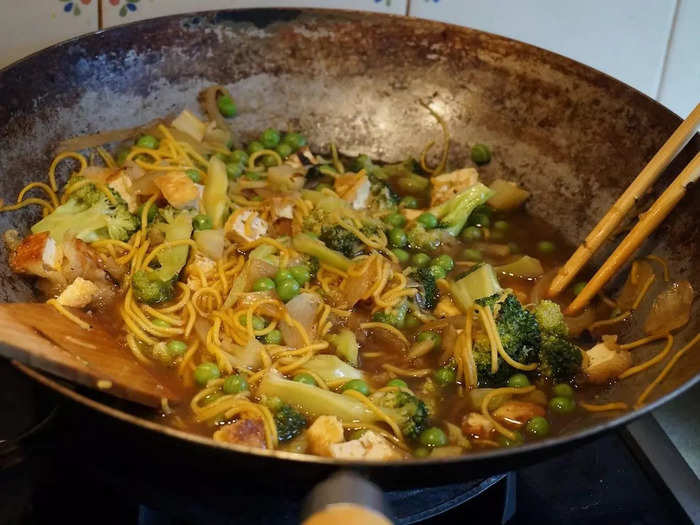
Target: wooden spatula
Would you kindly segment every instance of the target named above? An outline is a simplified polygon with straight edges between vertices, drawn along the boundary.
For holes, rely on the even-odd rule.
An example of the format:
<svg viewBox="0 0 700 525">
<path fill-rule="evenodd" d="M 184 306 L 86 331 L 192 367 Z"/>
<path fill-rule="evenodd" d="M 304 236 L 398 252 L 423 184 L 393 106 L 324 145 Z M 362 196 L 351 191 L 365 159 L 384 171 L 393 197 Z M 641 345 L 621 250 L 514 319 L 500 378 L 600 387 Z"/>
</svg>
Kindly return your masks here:
<svg viewBox="0 0 700 525">
<path fill-rule="evenodd" d="M 127 400 L 155 407 L 161 406 L 161 397 L 176 402 L 181 399 L 172 382 L 169 386 L 164 378 L 158 378 L 118 343 L 116 336 L 91 318 L 76 310 L 70 311 L 90 323 L 91 329 L 85 330 L 77 326 L 49 305 L 41 303 L 0 303 L 0 355 L 23 363 L 80 384 L 103 391 Z"/>
</svg>

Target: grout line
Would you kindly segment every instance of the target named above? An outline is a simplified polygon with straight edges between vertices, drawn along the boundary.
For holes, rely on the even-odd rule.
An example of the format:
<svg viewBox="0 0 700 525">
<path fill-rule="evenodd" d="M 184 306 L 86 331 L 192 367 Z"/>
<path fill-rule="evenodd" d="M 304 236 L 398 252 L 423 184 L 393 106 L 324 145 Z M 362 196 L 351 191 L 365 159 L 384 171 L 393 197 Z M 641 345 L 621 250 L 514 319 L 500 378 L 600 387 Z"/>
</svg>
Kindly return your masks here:
<svg viewBox="0 0 700 525">
<path fill-rule="evenodd" d="M 680 9 L 680 4 L 682 0 L 676 0 L 670 29 L 666 44 L 666 47 L 664 55 L 660 74 L 657 86 L 655 100 L 659 100 L 663 83 L 667 68 L 670 51 Z"/>
</svg>

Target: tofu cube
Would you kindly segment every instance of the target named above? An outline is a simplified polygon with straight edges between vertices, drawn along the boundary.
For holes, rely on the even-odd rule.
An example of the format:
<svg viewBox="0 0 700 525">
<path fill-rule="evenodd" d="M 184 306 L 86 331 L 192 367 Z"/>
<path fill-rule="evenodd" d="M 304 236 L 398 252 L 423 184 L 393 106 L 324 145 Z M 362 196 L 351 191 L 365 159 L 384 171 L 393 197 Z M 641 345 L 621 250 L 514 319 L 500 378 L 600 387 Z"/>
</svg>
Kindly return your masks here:
<svg viewBox="0 0 700 525">
<path fill-rule="evenodd" d="M 324 415 L 318 417 L 308 429 L 306 433 L 307 440 L 309 444 L 309 452 L 315 454 L 328 457 L 331 456 L 330 446 L 334 444 L 340 443 L 344 441 L 344 430 L 341 422 L 338 417 L 332 416 Z"/>
<path fill-rule="evenodd" d="M 589 381 L 594 384 L 603 384 L 616 377 L 632 366 L 632 358 L 630 352 L 626 350 L 616 349 L 612 349 L 602 342 L 587 350 L 583 369 L 587 376 Z"/>
<path fill-rule="evenodd" d="M 83 308 L 92 302 L 97 296 L 99 292 L 99 288 L 92 282 L 78 276 L 69 286 L 64 289 L 57 299 L 58 303 L 64 306 L 79 308 Z"/>
<path fill-rule="evenodd" d="M 200 197 L 200 191 L 192 180 L 182 171 L 172 171 L 154 178 L 154 184 L 161 192 L 168 203 L 177 209 L 192 208 L 196 208 Z"/>
<path fill-rule="evenodd" d="M 240 242 L 251 242 L 265 235 L 268 230 L 268 223 L 260 217 L 256 210 L 245 209 L 233 213 L 226 222 L 225 229 L 227 236 L 233 240 Z"/>
<path fill-rule="evenodd" d="M 346 459 L 362 459 L 372 461 L 382 461 L 395 459 L 399 459 L 400 456 L 392 445 L 384 438 L 372 431 L 366 431 L 359 439 L 330 445 L 331 456 L 335 458 Z"/>
</svg>

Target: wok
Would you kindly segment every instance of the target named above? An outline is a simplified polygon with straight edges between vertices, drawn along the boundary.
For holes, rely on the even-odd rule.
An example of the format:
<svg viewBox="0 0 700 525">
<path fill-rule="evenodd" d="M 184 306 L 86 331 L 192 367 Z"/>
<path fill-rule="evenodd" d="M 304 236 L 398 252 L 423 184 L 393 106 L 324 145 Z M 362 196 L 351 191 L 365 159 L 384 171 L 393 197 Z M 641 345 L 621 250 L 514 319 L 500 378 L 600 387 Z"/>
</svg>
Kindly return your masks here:
<svg viewBox="0 0 700 525">
<path fill-rule="evenodd" d="M 451 133 L 450 166 L 459 167 L 468 162 L 470 144 L 481 141 L 493 147 L 494 160 L 480 171 L 487 182 L 498 176 L 521 182 L 535 196 L 526 204 L 529 212 L 558 226 L 571 245 L 577 244 L 680 122 L 677 116 L 644 95 L 610 77 L 558 55 L 508 39 L 460 27 L 407 18 L 337 11 L 243 10 L 166 17 L 127 25 L 64 42 L 20 61 L 0 73 L 0 197 L 9 202 L 27 182 L 45 177 L 52 149 L 61 138 L 136 125 L 195 104 L 196 92 L 210 83 L 227 84 L 240 106 L 235 126 L 244 140 L 270 125 L 305 130 L 314 149 L 323 149 L 333 140 L 344 154 L 366 153 L 384 161 L 397 161 L 417 152 L 440 133 L 435 121 L 416 101 L 424 98 L 447 122 Z M 86 428 L 78 427 L 74 436 L 100 434 L 93 439 L 119 439 L 119 449 L 164 467 L 224 472 L 234 467 L 279 481 L 314 482 L 342 465 L 358 468 L 384 486 L 413 486 L 476 478 L 538 460 L 637 418 L 687 389 L 699 380 L 700 352 L 691 353 L 657 389 L 645 408 L 616 417 L 586 416 L 559 436 L 523 446 L 448 459 L 367 465 L 224 445 L 162 426 L 135 407 L 72 386 L 24 366 L 19 369 L 46 386 L 102 415 Z M 689 279 L 696 290 L 700 285 L 697 209 L 700 205 L 700 188 L 694 187 L 642 250 L 667 257 L 673 274 Z M 5 246 L 0 247 L 0 300 L 23 301 L 36 299 L 31 284 L 9 271 Z M 599 400 L 632 400 L 659 370 L 655 368 L 609 387 Z M 35 209 L 0 215 L 0 230 L 14 227 L 24 231 L 38 216 Z M 699 330 L 698 301 L 689 325 L 676 339 L 677 348 Z M 697 135 L 676 161 L 686 163 L 700 145 Z M 662 180 L 667 183 L 676 170 L 672 164 Z"/>
</svg>

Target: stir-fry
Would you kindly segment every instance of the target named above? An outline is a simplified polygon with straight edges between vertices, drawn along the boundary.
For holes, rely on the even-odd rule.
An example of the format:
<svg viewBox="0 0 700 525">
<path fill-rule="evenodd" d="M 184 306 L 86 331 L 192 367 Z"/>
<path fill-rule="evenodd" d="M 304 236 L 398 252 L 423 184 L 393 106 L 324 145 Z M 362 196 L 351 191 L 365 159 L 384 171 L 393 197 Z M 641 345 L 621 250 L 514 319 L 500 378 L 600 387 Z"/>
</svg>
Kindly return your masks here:
<svg viewBox="0 0 700 525">
<path fill-rule="evenodd" d="M 192 402 L 176 407 L 163 398 L 162 417 L 168 424 L 235 444 L 347 459 L 389 460 L 411 457 L 445 457 L 487 448 L 512 446 L 553 435 L 580 411 L 628 411 L 628 403 L 597 404 L 581 394 L 585 385 L 605 385 L 664 362 L 660 377 L 639 395 L 638 406 L 698 338 L 667 360 L 673 346 L 671 331 L 687 324 L 694 292 L 687 281 L 671 282 L 664 260 L 654 256 L 634 262 L 625 286 L 614 300 L 605 296 L 577 317 L 565 318 L 560 308 L 581 289 L 581 282 L 553 301 L 544 297 L 554 267 L 567 255 L 565 244 L 552 228 L 525 214 L 522 207 L 531 194 L 515 183 L 498 178 L 486 185 L 473 166 L 449 171 L 447 125 L 434 113 L 446 136 L 437 166 L 428 165 L 430 147 L 401 163 L 381 164 L 364 155 L 343 158 L 332 144 L 323 154 L 311 150 L 303 133 L 269 128 L 243 146 L 231 129 L 237 106 L 225 88 L 216 85 L 203 92 L 204 119 L 185 109 L 175 119 L 68 141 L 49 168 L 49 183 L 30 183 L 4 212 L 28 205 L 41 205 L 44 214 L 25 237 L 13 230 L 5 232 L 13 271 L 34 277 L 50 303 L 83 330 L 89 328 L 79 310 L 120 325 L 125 350 L 144 365 L 175 375 Z M 621 327 L 660 283 L 645 323 L 645 338 L 627 343 L 618 342 Z M 643 363 L 630 350 L 646 344 L 664 345 L 656 356 Z M 490 163 L 492 151 L 480 143 L 470 150 L 474 166 Z M 28 191 L 43 191 L 43 197 L 25 197 Z"/>
</svg>

